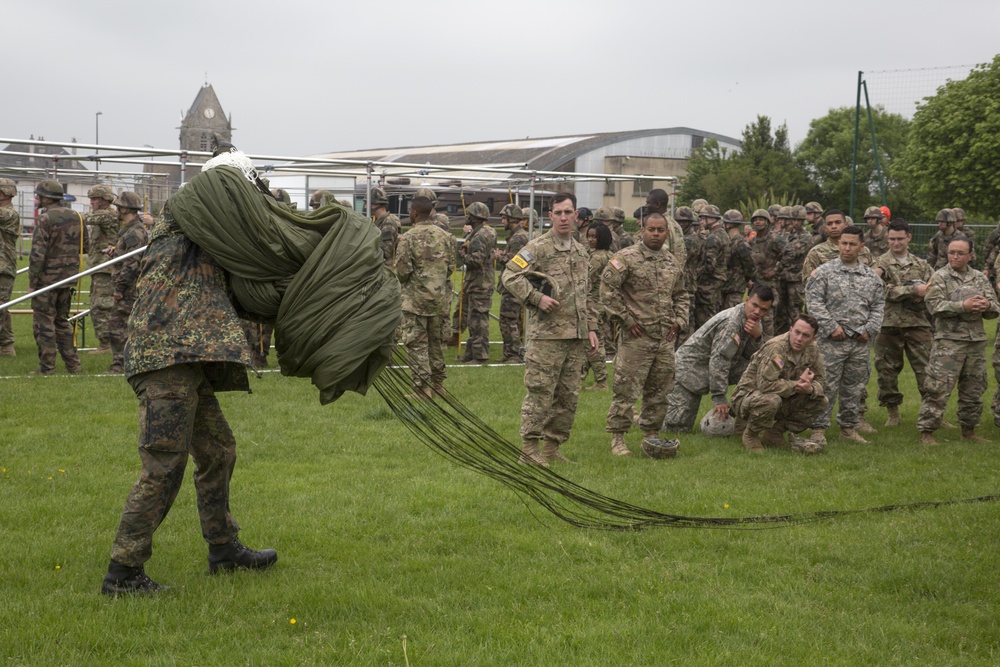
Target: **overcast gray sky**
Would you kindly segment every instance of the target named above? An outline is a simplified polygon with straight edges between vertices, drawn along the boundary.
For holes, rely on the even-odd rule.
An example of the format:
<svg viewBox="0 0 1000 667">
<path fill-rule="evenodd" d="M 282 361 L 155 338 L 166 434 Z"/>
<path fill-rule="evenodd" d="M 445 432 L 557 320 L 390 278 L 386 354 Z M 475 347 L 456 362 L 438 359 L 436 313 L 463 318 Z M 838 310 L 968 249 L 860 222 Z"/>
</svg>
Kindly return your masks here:
<svg viewBox="0 0 1000 667">
<path fill-rule="evenodd" d="M 810 120 L 837 106 L 853 105 L 858 71 L 930 68 L 988 62 L 999 50 L 1000 3 L 995 0 L 878 0 L 837 2 L 742 0 L 687 2 L 624 0 L 465 2 L 446 1 L 192 0 L 5 0 L 3 10 L 2 58 L 7 72 L 0 137 L 95 141 L 95 112 L 100 111 L 101 144 L 177 148 L 178 123 L 207 77 L 234 123 L 234 143 L 251 154 L 303 155 L 330 151 L 683 126 L 736 137 L 759 113 L 788 124 L 793 143 L 805 137 Z"/>
</svg>

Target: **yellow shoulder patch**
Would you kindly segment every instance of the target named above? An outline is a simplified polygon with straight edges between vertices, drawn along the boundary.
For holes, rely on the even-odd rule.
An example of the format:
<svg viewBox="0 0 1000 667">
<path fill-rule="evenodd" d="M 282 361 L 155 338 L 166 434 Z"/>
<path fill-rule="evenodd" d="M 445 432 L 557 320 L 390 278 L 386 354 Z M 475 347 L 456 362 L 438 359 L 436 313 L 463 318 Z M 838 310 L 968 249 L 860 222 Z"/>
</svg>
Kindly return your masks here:
<svg viewBox="0 0 1000 667">
<path fill-rule="evenodd" d="M 610 261 L 610 265 L 618 271 L 624 270 L 624 265 L 618 258 L 614 258 Z"/>
<path fill-rule="evenodd" d="M 512 261 L 513 263 L 522 269 L 526 269 L 528 267 L 528 263 L 520 254 L 513 256 Z"/>
</svg>

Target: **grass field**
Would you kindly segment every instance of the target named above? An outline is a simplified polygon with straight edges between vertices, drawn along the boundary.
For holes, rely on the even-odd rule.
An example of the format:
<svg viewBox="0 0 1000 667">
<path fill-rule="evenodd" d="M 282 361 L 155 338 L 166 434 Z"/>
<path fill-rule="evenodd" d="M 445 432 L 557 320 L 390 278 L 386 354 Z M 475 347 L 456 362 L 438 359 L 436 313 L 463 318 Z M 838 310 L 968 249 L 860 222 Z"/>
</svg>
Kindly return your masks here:
<svg viewBox="0 0 1000 667">
<path fill-rule="evenodd" d="M 488 478 L 455 466 L 414 441 L 377 395 L 351 395 L 323 408 L 308 381 L 271 373 L 252 380 L 253 394 L 219 395 L 240 446 L 231 504 L 247 545 L 277 548 L 280 560 L 270 571 L 209 577 L 190 481 L 158 532 L 147 573 L 172 590 L 153 599 L 105 599 L 98 591 L 125 494 L 138 473 L 136 401 L 122 377 L 99 376 L 111 359 L 84 355 L 85 374 L 30 378 L 23 375 L 37 364 L 28 317 L 15 317 L 18 358 L 0 360 L 0 549 L 0 662 L 13 665 L 172 664 L 329 665 L 1000 665 L 1000 513 L 992 503 L 872 515 L 771 530 L 655 530 L 622 534 L 576 529 L 560 522 Z M 924 449 L 916 444 L 914 386 L 908 375 L 902 427 L 881 430 L 869 447 L 832 438 L 826 454 L 809 458 L 778 450 L 751 457 L 736 441 L 687 436 L 675 461 L 612 458 L 603 425 L 610 395 L 584 391 L 568 455 L 579 462 L 557 470 L 579 484 L 646 507 L 689 516 L 735 516 L 859 508 L 895 503 L 972 497 L 997 492 L 1000 462 L 995 445 L 965 445 L 954 430 L 938 432 L 943 446 Z M 501 434 L 516 442 L 522 369 L 461 367 L 449 370 L 448 388 Z M 997 431 L 986 412 L 981 434 L 996 440 Z M 886 415 L 871 399 L 870 419 L 878 426 Z M 637 433 L 627 441 L 638 452 Z"/>
</svg>

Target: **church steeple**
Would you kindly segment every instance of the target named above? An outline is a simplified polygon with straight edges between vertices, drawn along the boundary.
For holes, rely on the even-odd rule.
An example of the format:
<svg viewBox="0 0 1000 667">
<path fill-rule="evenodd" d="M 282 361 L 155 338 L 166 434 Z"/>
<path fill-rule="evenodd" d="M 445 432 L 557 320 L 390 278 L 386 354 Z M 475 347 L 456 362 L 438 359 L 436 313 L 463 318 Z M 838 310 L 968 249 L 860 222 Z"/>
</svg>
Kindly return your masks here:
<svg viewBox="0 0 1000 667">
<path fill-rule="evenodd" d="M 232 141 L 232 129 L 231 118 L 227 118 L 212 86 L 206 82 L 198 93 L 180 126 L 180 146 L 181 150 L 198 151 L 206 151 L 211 150 L 211 138 L 214 133 L 218 133 L 228 141 Z"/>
</svg>

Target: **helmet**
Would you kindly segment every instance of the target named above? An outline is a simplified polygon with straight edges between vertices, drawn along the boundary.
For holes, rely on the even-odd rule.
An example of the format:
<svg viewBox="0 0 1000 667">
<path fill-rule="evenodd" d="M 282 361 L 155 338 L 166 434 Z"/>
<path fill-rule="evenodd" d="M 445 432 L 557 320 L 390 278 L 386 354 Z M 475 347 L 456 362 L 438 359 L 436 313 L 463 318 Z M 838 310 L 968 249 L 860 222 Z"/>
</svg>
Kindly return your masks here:
<svg viewBox="0 0 1000 667">
<path fill-rule="evenodd" d="M 120 209 L 131 209 L 137 211 L 141 210 L 143 207 L 143 202 L 141 197 L 134 192 L 128 191 L 122 191 L 114 201 L 113 203 Z"/>
<path fill-rule="evenodd" d="M 776 204 L 769 206 L 767 210 L 769 214 L 772 221 L 778 219 L 780 215 L 781 206 Z"/>
<path fill-rule="evenodd" d="M 966 221 L 966 215 L 964 209 L 960 208 L 952 208 L 952 212 L 955 218 L 955 221 Z"/>
<path fill-rule="evenodd" d="M 616 206 L 611 209 L 613 214 L 614 220 L 619 223 L 624 223 L 625 219 L 625 213 L 624 209 Z"/>
<path fill-rule="evenodd" d="M 703 207 L 709 203 L 704 199 L 695 199 L 691 204 L 690 208 L 697 214 L 699 214 Z"/>
<path fill-rule="evenodd" d="M 323 200 L 324 196 L 333 196 L 326 190 L 317 190 L 311 195 L 310 200 L 310 206 L 316 206 L 318 207 L 323 205 Z"/>
<path fill-rule="evenodd" d="M 744 222 L 743 216 L 741 212 L 734 209 L 729 209 L 722 216 L 722 220 L 724 224 L 740 224 Z"/>
<path fill-rule="evenodd" d="M 275 200 L 285 204 L 291 206 L 292 204 L 291 198 L 288 192 L 284 189 L 279 188 L 271 191 L 271 193 Z"/>
<path fill-rule="evenodd" d="M 594 218 L 594 214 L 589 208 L 585 207 L 581 207 L 577 209 L 577 217 L 578 221 L 583 222 L 589 221 Z"/>
<path fill-rule="evenodd" d="M 792 206 L 781 206 L 778 213 L 778 218 L 785 219 L 792 219 L 793 215 L 792 214 Z"/>
<path fill-rule="evenodd" d="M 450 220 L 447 215 L 441 212 L 435 212 L 432 218 L 433 222 L 436 224 L 440 223 L 450 227 Z"/>
<path fill-rule="evenodd" d="M 34 191 L 39 197 L 62 200 L 64 196 L 64 192 L 61 184 L 57 181 L 53 179 L 48 179 L 37 184 Z"/>
<path fill-rule="evenodd" d="M 12 180 L 7 178 L 0 178 L 0 193 L 7 196 L 13 197 L 17 195 L 16 183 Z"/>
<path fill-rule="evenodd" d="M 768 210 L 762 209 L 756 209 L 751 215 L 751 221 L 756 218 L 764 218 L 768 223 L 772 223 L 772 217 Z"/>
<path fill-rule="evenodd" d="M 807 216 L 807 208 L 801 205 L 797 205 L 792 207 L 792 213 L 791 218 L 798 220 L 805 220 Z"/>
<path fill-rule="evenodd" d="M 806 204 L 805 209 L 807 213 L 823 213 L 823 208 L 821 204 L 817 202 L 813 201 Z"/>
<path fill-rule="evenodd" d="M 501 217 L 505 216 L 511 219 L 518 220 L 522 220 L 524 217 L 520 208 L 514 204 L 506 204 L 501 210 L 500 215 Z"/>
<path fill-rule="evenodd" d="M 891 212 L 888 206 L 881 206 L 880 209 L 883 215 L 887 220 L 891 220 Z M 963 218 L 964 220 L 964 216 L 963 214 Z M 964 210 L 963 213 L 964 215 Z"/>
<path fill-rule="evenodd" d="M 822 452 L 824 448 L 823 444 L 814 440 L 797 435 L 793 435 L 791 439 L 790 451 L 806 454 L 818 454 Z"/>
<path fill-rule="evenodd" d="M 698 217 L 707 217 L 711 218 L 718 219 L 722 217 L 720 214 L 718 207 L 710 204 L 705 204 L 698 213 Z"/>
<path fill-rule="evenodd" d="M 594 221 L 605 222 L 605 223 L 614 221 L 614 213 L 610 207 L 600 207 L 594 214 Z"/>
<path fill-rule="evenodd" d="M 940 210 L 937 214 L 935 218 L 935 222 L 942 222 L 953 223 L 955 219 L 954 215 L 951 209 L 944 208 Z"/>
<path fill-rule="evenodd" d="M 537 217 L 536 212 L 532 209 L 528 208 L 524 208 L 522 211 L 523 219 L 529 220 L 528 225 L 535 225 L 537 222 Z"/>
<path fill-rule="evenodd" d="M 672 458 L 676 457 L 680 445 L 680 441 L 676 439 L 661 440 L 661 439 L 647 437 L 643 439 L 641 447 L 643 453 L 646 457 L 656 459 Z"/>
<path fill-rule="evenodd" d="M 731 415 L 722 420 L 718 419 L 713 411 L 709 411 L 704 416 L 700 422 L 700 430 L 702 434 L 712 437 L 728 437 L 733 435 L 735 431 L 735 420 Z"/>
<path fill-rule="evenodd" d="M 473 219 L 488 220 L 490 216 L 490 211 L 484 203 L 480 202 L 474 202 L 468 206 L 466 210 L 466 214 L 469 219 Z"/>
<path fill-rule="evenodd" d="M 435 192 L 429 188 L 422 187 L 417 190 L 414 196 L 417 197 L 426 197 L 433 202 L 437 202 L 437 197 Z"/>
<path fill-rule="evenodd" d="M 866 209 L 863 217 L 866 219 L 871 218 L 876 218 L 881 219 L 884 217 L 880 207 L 875 206 L 871 206 Z"/>
<path fill-rule="evenodd" d="M 96 185 L 88 190 L 87 197 L 93 199 L 103 199 L 113 203 L 115 200 L 115 196 L 111 187 L 107 185 Z"/>
<path fill-rule="evenodd" d="M 676 209 L 674 218 L 678 222 L 692 223 L 696 220 L 694 211 L 689 207 L 683 206 Z"/>
<path fill-rule="evenodd" d="M 377 204 L 386 205 L 388 204 L 388 200 L 387 196 L 385 192 L 382 188 L 375 187 L 371 189 L 371 200 L 370 204 L 375 205 Z"/>
</svg>

